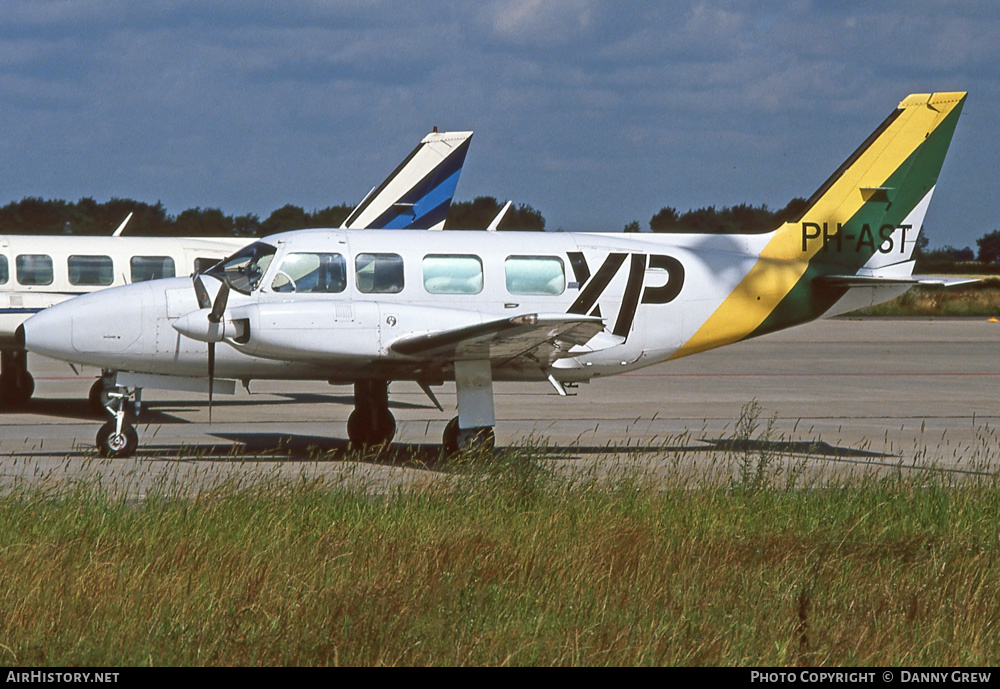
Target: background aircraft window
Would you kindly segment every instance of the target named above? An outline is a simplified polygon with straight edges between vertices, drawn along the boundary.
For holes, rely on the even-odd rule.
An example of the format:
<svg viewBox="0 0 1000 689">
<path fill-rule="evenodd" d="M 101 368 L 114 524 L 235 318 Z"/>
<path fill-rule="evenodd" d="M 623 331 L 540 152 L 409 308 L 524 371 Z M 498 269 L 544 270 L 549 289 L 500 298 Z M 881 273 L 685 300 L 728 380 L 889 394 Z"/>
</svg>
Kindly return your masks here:
<svg viewBox="0 0 1000 689">
<path fill-rule="evenodd" d="M 223 261 L 216 263 L 208 273 L 221 281 L 226 281 L 233 289 L 248 294 L 256 289 L 276 253 L 276 248 L 263 242 L 255 242 L 237 252 Z"/>
<path fill-rule="evenodd" d="M 8 260 L 5 255 L 0 255 L 0 284 L 6 284 L 9 279 L 9 269 Z"/>
<path fill-rule="evenodd" d="M 356 256 L 356 269 L 357 285 L 360 292 L 365 293 L 397 293 L 402 291 L 404 285 L 403 260 L 398 254 L 390 253 L 373 254 L 365 253 Z"/>
<path fill-rule="evenodd" d="M 508 292 L 512 294 L 535 295 L 558 295 L 564 292 L 566 283 L 565 278 L 564 265 L 561 259 L 557 257 L 539 256 L 511 256 L 506 259 L 505 263 L 506 283 Z"/>
<path fill-rule="evenodd" d="M 206 271 L 213 266 L 220 263 L 220 259 L 214 258 L 196 257 L 194 261 L 194 273 L 201 273 Z"/>
<path fill-rule="evenodd" d="M 168 256 L 135 256 L 130 259 L 131 279 L 133 283 L 155 279 L 176 277 L 174 260 Z"/>
<path fill-rule="evenodd" d="M 483 288 L 483 269 L 481 260 L 477 256 L 469 255 L 429 255 L 424 257 L 422 262 L 424 287 L 429 294 L 479 294 Z"/>
<path fill-rule="evenodd" d="M 110 256 L 90 255 L 73 255 L 68 258 L 68 275 L 70 284 L 75 285 L 104 286 L 113 284 L 113 262 Z"/>
<path fill-rule="evenodd" d="M 17 255 L 15 261 L 18 284 L 29 286 L 34 285 L 50 285 L 53 281 L 53 262 L 50 256 L 37 254 L 29 255 Z"/>
<path fill-rule="evenodd" d="M 271 286 L 272 290 L 278 292 L 321 293 L 342 293 L 346 287 L 346 261 L 340 253 L 291 253 L 284 258 Z"/>
</svg>

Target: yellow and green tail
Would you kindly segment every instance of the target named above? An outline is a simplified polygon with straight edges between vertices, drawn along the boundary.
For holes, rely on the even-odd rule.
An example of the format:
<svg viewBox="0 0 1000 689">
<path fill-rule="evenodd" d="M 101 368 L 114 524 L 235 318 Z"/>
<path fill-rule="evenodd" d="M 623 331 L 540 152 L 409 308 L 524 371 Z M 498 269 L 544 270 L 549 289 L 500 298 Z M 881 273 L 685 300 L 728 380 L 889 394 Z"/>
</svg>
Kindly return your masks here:
<svg viewBox="0 0 1000 689">
<path fill-rule="evenodd" d="M 824 314 L 849 289 L 823 277 L 850 275 L 909 275 L 912 271 L 911 256 L 920 232 L 924 213 L 934 188 L 966 97 L 965 92 L 910 95 L 811 197 L 802 216 L 779 227 L 747 275 L 687 343 L 674 356 L 682 356 L 812 320 Z"/>
</svg>

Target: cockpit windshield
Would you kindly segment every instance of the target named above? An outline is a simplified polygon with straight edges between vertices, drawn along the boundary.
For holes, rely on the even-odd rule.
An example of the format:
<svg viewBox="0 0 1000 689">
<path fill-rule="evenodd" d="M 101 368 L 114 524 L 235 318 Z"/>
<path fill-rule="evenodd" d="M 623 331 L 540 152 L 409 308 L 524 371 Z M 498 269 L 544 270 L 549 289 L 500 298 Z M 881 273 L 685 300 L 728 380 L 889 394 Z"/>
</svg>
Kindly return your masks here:
<svg viewBox="0 0 1000 689">
<path fill-rule="evenodd" d="M 213 266 L 205 273 L 221 280 L 228 282 L 231 288 L 243 293 L 248 294 L 256 288 L 271 262 L 276 252 L 275 247 L 263 242 L 255 242 L 234 254 L 225 260 Z"/>
</svg>

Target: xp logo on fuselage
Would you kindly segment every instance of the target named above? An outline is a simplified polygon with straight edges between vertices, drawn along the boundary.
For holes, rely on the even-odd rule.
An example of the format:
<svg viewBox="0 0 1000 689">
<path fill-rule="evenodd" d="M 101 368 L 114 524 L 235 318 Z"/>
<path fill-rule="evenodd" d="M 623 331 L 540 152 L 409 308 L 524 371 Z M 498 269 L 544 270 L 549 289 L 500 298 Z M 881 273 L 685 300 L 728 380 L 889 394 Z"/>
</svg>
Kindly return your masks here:
<svg viewBox="0 0 1000 689">
<path fill-rule="evenodd" d="M 600 308 L 597 302 L 626 260 L 630 256 L 628 276 L 618 315 L 612 333 L 625 338 L 630 331 L 641 296 L 641 304 L 665 304 L 671 302 L 680 294 L 684 281 L 684 267 L 677 259 L 665 255 L 616 252 L 608 254 L 598 271 L 592 277 L 583 252 L 570 252 L 569 256 L 576 280 L 581 289 L 580 293 L 569 309 L 568 313 L 600 316 Z M 667 278 L 664 284 L 656 286 L 647 286 L 643 290 L 643 277 L 647 269 L 666 270 Z"/>
</svg>

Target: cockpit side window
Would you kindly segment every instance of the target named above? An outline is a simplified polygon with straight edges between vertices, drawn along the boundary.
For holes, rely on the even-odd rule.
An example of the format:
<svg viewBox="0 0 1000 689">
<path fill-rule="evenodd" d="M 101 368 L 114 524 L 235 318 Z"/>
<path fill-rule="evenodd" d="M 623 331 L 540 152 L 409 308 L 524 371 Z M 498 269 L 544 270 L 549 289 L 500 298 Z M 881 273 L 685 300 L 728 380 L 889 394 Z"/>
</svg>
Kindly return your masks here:
<svg viewBox="0 0 1000 689">
<path fill-rule="evenodd" d="M 0 254 L 0 284 L 6 284 L 9 280 L 9 266 L 7 256 Z"/>
<path fill-rule="evenodd" d="M 363 253 L 356 256 L 356 278 L 358 290 L 363 293 L 396 293 L 401 292 L 404 286 L 403 258 L 399 255 L 394 253 Z"/>
<path fill-rule="evenodd" d="M 240 292 L 248 294 L 256 289 L 270 264 L 276 252 L 275 247 L 263 242 L 255 242 L 234 254 L 229 258 L 213 266 L 206 274 L 229 283 L 230 287 Z"/>
<path fill-rule="evenodd" d="M 339 253 L 290 253 L 285 256 L 271 284 L 271 289 L 276 292 L 317 293 L 340 293 L 346 289 L 347 279 L 347 268 L 345 258 Z"/>
</svg>

